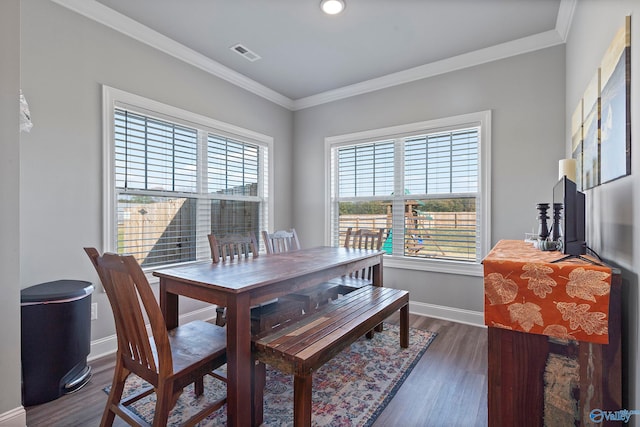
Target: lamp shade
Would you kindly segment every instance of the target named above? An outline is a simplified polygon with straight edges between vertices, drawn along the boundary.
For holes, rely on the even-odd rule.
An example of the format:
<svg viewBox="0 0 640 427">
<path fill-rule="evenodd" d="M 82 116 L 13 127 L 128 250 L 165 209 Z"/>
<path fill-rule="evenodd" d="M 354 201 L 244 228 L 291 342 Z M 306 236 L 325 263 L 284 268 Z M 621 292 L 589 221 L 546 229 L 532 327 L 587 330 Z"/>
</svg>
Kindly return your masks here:
<svg viewBox="0 0 640 427">
<path fill-rule="evenodd" d="M 566 176 L 570 181 L 576 182 L 576 159 L 563 159 L 559 161 L 559 179 L 562 179 L 563 176 Z"/>
</svg>

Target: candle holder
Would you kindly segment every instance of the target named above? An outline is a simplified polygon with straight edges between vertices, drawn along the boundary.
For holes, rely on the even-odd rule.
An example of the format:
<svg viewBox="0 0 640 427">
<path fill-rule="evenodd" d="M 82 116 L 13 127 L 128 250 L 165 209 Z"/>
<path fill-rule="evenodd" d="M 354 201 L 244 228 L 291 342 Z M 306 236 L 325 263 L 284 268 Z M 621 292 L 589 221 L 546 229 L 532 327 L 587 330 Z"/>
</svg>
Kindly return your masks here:
<svg viewBox="0 0 640 427">
<path fill-rule="evenodd" d="M 562 235 L 562 231 L 560 227 L 560 221 L 562 214 L 561 212 L 563 208 L 563 203 L 553 203 L 553 223 L 551 231 L 552 241 L 557 242 Z"/>
<path fill-rule="evenodd" d="M 536 205 L 539 212 L 538 218 L 540 223 L 539 226 L 538 237 L 542 240 L 546 240 L 549 236 L 549 231 L 547 223 L 547 219 L 549 219 L 547 212 L 549 208 L 549 203 L 540 203 Z"/>
</svg>

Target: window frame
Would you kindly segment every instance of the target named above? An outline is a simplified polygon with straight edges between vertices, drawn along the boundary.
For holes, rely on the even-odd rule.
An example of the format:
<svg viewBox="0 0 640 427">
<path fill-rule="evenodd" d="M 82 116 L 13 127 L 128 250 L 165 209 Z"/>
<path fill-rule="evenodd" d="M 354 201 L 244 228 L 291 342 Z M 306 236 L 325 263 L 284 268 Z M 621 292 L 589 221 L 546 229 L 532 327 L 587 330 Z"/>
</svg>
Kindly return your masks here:
<svg viewBox="0 0 640 427">
<path fill-rule="evenodd" d="M 269 229 L 273 228 L 274 196 L 274 160 L 273 137 L 243 128 L 121 90 L 103 84 L 102 89 L 103 105 L 103 252 L 117 252 L 117 193 L 115 175 L 115 145 L 114 124 L 116 108 L 127 109 L 166 121 L 198 129 L 199 149 L 199 167 L 206 167 L 206 160 L 202 156 L 203 150 L 206 150 L 207 134 L 212 134 L 238 141 L 257 145 L 261 151 L 266 150 L 267 164 L 260 167 L 259 173 L 267 182 L 261 181 L 258 197 L 253 196 L 249 198 L 261 198 L 264 205 L 263 222 Z M 196 260 L 172 264 L 150 266 L 145 268 L 146 272 L 168 267 L 170 265 L 187 264 L 200 261 L 209 257 L 208 251 L 204 257 L 203 251 L 196 255 Z M 237 196 L 220 194 L 216 194 L 214 199 L 239 200 Z M 203 194 L 201 180 L 203 176 L 199 173 L 197 195 Z M 183 193 L 175 192 L 173 194 L 194 197 L 192 193 Z M 171 192 L 164 192 L 158 195 L 171 194 Z"/>
<path fill-rule="evenodd" d="M 332 158 L 334 149 L 343 146 L 387 140 L 399 140 L 419 134 L 430 134 L 471 127 L 479 127 L 478 156 L 478 201 L 476 210 L 478 217 L 478 258 L 476 262 L 426 259 L 401 255 L 385 255 L 385 267 L 397 268 L 474 276 L 480 277 L 483 273 L 481 261 L 490 250 L 491 232 L 491 109 L 478 112 L 431 120 L 345 134 L 325 138 L 325 244 L 333 245 L 334 190 L 337 186 L 337 176 L 332 169 L 334 159 Z M 404 171 L 395 169 L 394 181 L 403 180 Z M 391 196 L 375 196 L 367 199 L 390 199 Z M 400 152 L 396 147 L 396 156 Z"/>
</svg>

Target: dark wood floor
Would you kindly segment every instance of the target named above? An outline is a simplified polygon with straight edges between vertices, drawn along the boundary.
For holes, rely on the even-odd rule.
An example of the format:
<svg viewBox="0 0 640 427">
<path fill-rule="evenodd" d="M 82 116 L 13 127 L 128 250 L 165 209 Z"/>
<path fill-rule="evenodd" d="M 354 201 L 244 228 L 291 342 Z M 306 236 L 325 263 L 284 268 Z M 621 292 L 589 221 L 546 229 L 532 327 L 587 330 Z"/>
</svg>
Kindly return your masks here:
<svg viewBox="0 0 640 427">
<path fill-rule="evenodd" d="M 411 315 L 411 327 L 437 332 L 438 336 L 430 346 L 385 410 L 375 422 L 374 427 L 404 426 L 408 427 L 427 426 L 466 426 L 487 426 L 487 329 L 419 316 Z M 101 389 L 110 384 L 115 357 L 111 356 L 90 362 L 94 374 L 89 384 L 75 394 L 67 395 L 52 402 L 26 408 L 28 427 L 85 427 L 98 426 L 107 395 Z M 114 426 L 121 427 L 127 424 L 116 418 Z M 397 322 L 397 316 L 389 318 L 389 322 Z"/>
</svg>

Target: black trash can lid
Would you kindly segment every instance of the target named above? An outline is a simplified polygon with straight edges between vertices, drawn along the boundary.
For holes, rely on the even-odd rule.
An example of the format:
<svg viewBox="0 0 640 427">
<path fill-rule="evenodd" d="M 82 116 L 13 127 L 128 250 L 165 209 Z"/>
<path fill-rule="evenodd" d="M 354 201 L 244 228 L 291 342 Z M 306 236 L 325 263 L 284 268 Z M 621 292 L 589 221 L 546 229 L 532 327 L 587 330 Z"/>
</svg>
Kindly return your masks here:
<svg viewBox="0 0 640 427">
<path fill-rule="evenodd" d="M 21 290 L 21 305 L 25 305 L 41 303 L 56 302 L 65 302 L 80 299 L 92 293 L 94 288 L 91 282 L 78 280 L 58 280 L 32 286 Z"/>
</svg>

